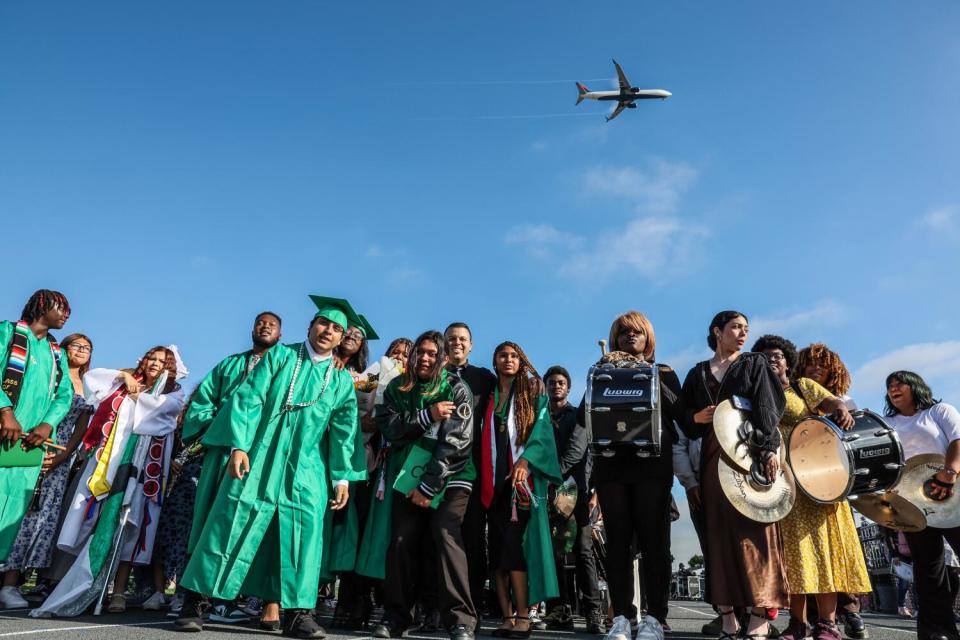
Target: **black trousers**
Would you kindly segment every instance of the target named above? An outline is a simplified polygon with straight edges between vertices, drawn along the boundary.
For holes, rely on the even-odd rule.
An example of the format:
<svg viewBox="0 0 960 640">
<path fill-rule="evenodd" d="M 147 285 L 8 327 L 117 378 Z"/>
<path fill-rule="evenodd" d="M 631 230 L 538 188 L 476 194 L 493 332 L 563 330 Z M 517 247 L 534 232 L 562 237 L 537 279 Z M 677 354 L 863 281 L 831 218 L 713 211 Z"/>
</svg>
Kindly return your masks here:
<svg viewBox="0 0 960 640">
<path fill-rule="evenodd" d="M 485 596 L 485 586 L 488 578 L 487 533 L 487 513 L 480 501 L 480 495 L 479 482 L 476 482 L 470 496 L 462 527 L 462 533 L 467 559 L 471 599 L 478 612 L 484 610 Z"/>
<path fill-rule="evenodd" d="M 567 573 L 564 560 L 564 554 L 555 553 L 556 570 L 560 589 L 560 598 L 547 603 L 549 612 L 559 605 L 573 606 L 578 590 L 588 612 L 598 610 L 601 604 L 596 561 L 593 551 L 593 531 L 589 518 L 589 496 L 582 492 L 578 497 L 573 516 L 577 521 L 578 531 L 577 539 L 573 549 L 575 560 L 575 585 L 573 589 L 567 582 Z"/>
<path fill-rule="evenodd" d="M 340 574 L 340 583 L 337 601 L 337 611 L 343 614 L 351 615 L 363 619 L 367 619 L 372 608 L 370 601 L 370 592 L 378 581 L 351 571 Z M 350 498 L 353 502 L 357 511 L 358 523 L 358 531 L 363 534 L 369 514 L 373 490 L 373 482 L 369 481 L 350 482 Z M 334 518 L 347 517 L 347 509 L 336 512 Z"/>
<path fill-rule="evenodd" d="M 444 499 L 436 509 L 416 507 L 409 499 L 395 495 L 392 510 L 392 536 L 387 555 L 384 588 L 385 619 L 396 626 L 405 629 L 412 623 L 414 609 L 420 589 L 429 584 L 437 584 L 438 609 L 443 616 L 444 625 L 448 628 L 458 624 L 465 624 L 472 630 L 478 620 L 470 595 L 466 558 L 461 529 L 471 492 L 461 488 L 451 488 L 446 491 Z M 431 535 L 437 545 L 436 571 L 425 570 L 421 555 L 422 539 Z"/>
<path fill-rule="evenodd" d="M 960 552 L 960 527 L 945 529 L 928 527 L 916 533 L 904 533 L 913 559 L 914 580 L 918 601 L 917 633 L 921 639 L 932 633 L 945 634 L 955 638 L 958 633 L 953 611 L 954 587 L 944 561 L 944 538 L 955 552 Z"/>
<path fill-rule="evenodd" d="M 614 616 L 623 615 L 630 619 L 636 618 L 637 612 L 634 603 L 632 543 L 635 539 L 642 558 L 641 583 L 646 595 L 648 613 L 663 623 L 667 617 L 671 573 L 670 508 L 672 476 L 646 478 L 632 483 L 606 482 L 597 486 L 600 505 L 603 512 L 607 543 L 606 574 Z"/>
</svg>

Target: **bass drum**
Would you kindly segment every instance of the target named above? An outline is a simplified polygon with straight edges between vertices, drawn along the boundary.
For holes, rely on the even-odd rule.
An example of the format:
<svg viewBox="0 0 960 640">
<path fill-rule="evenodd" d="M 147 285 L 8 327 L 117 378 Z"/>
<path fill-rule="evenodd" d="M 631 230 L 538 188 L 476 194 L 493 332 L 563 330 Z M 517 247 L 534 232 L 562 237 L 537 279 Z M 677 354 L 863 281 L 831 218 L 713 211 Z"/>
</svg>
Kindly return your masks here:
<svg viewBox="0 0 960 640">
<path fill-rule="evenodd" d="M 884 491 L 893 487 L 899 482 L 904 465 L 904 455 L 898 435 L 875 413 L 865 410 L 852 413 L 856 424 L 849 430 L 844 431 L 827 417 L 810 417 L 797 424 L 789 434 L 787 445 L 788 460 L 799 488 L 814 502 L 825 504 L 835 503 L 864 494 Z"/>
</svg>

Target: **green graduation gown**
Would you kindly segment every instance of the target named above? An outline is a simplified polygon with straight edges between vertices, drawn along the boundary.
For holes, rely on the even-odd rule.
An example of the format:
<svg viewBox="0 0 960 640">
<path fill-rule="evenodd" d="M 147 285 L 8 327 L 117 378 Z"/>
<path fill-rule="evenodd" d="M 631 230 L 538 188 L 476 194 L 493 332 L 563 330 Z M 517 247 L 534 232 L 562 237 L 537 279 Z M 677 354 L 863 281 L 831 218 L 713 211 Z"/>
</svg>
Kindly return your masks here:
<svg viewBox="0 0 960 640">
<path fill-rule="evenodd" d="M 541 395 L 538 400 L 536 421 L 524 448 L 521 458 L 527 460 L 533 484 L 533 492 L 536 498 L 536 504 L 531 504 L 531 516 L 524 533 L 523 548 L 528 570 L 529 605 L 533 605 L 539 602 L 559 597 L 559 594 L 548 514 L 548 486 L 561 484 L 562 480 L 552 423 L 550 419 L 547 396 Z"/>
<path fill-rule="evenodd" d="M 50 424 L 53 428 L 50 438 L 56 440 L 56 428 L 70 410 L 74 392 L 68 370 L 66 353 L 62 353 L 60 360 L 62 376 L 56 388 L 51 392 L 51 375 L 55 362 L 46 338 L 38 339 L 30 331 L 28 335 L 27 358 L 19 399 L 14 414 L 25 433 L 42 423 Z M 0 468 L 0 565 L 5 560 L 17 536 L 21 522 L 28 508 L 42 466 L 37 466 Z M 0 324 L 0 375 L 5 371 L 16 324 L 3 320 Z M 7 394 L 0 391 L 0 409 L 13 406 Z"/>
<path fill-rule="evenodd" d="M 247 351 L 229 356 L 223 360 L 203 379 L 194 392 L 183 422 L 182 439 L 186 445 L 201 438 L 221 409 L 228 401 L 247 375 L 247 366 L 253 351 Z M 230 450 L 220 447 L 205 450 L 195 497 L 193 519 L 187 550 L 188 554 L 192 553 L 207 516 L 212 508 L 216 493 L 225 473 Z"/>
<path fill-rule="evenodd" d="M 347 371 L 330 371 L 329 385 L 318 402 L 307 407 L 284 410 L 298 360 L 300 365 L 291 401 L 294 405 L 315 402 L 320 395 L 332 360 L 312 363 L 303 343 L 273 347 L 235 393 L 215 419 L 201 441 L 207 448 L 239 449 L 248 453 L 251 469 L 241 481 L 224 475 L 181 582 L 187 589 L 229 601 L 241 593 L 279 602 L 283 608 L 312 608 L 316 602 L 323 550 L 323 529 L 330 487 L 327 478 L 333 481 L 363 479 L 366 470 L 353 467 L 353 450 L 356 439 L 357 407 L 352 378 Z"/>
</svg>

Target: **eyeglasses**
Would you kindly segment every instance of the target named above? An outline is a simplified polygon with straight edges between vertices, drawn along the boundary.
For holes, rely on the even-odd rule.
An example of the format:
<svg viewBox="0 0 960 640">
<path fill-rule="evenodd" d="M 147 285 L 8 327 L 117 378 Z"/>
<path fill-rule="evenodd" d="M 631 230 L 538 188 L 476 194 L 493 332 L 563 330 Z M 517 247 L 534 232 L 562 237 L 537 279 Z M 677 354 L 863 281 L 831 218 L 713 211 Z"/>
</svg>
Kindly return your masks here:
<svg viewBox="0 0 960 640">
<path fill-rule="evenodd" d="M 764 354 L 770 363 L 784 361 L 786 357 L 781 353 L 775 353 L 771 354 Z"/>
<path fill-rule="evenodd" d="M 363 339 L 363 334 L 359 332 L 348 332 L 344 335 L 344 339 L 350 338 L 359 341 Z"/>
<path fill-rule="evenodd" d="M 66 348 L 69 350 L 75 351 L 83 353 L 87 352 L 92 352 L 92 346 L 75 343 L 72 343 Z"/>
</svg>

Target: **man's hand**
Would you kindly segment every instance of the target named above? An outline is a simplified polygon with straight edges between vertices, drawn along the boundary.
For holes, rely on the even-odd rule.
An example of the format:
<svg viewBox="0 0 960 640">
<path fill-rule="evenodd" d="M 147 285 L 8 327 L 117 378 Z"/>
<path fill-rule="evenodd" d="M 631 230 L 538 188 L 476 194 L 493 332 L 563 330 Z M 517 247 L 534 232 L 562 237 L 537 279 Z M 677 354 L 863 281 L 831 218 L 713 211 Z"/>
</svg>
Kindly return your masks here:
<svg viewBox="0 0 960 640">
<path fill-rule="evenodd" d="M 337 484 L 334 489 L 334 496 L 329 502 L 330 509 L 335 511 L 343 509 L 347 505 L 349 498 L 349 486 L 346 482 L 341 484 Z"/>
<path fill-rule="evenodd" d="M 694 422 L 698 424 L 708 424 L 712 423 L 714 413 L 716 409 L 716 405 L 710 405 L 694 414 Z"/>
<path fill-rule="evenodd" d="M 15 416 L 12 408 L 6 408 L 0 411 L 0 441 L 9 443 L 13 443 L 20 439 L 23 433 L 22 428 Z"/>
<path fill-rule="evenodd" d="M 414 489 L 406 495 L 410 498 L 414 505 L 423 508 L 428 508 L 431 503 L 431 498 L 429 498 L 423 494 L 418 490 L 418 489 Z"/>
<path fill-rule="evenodd" d="M 521 458 L 515 465 L 511 474 L 511 484 L 520 484 L 526 481 L 529 476 L 529 468 L 527 460 L 523 458 Z"/>
<path fill-rule="evenodd" d="M 52 431 L 52 425 L 45 423 L 41 423 L 25 434 L 23 439 L 27 449 L 31 449 L 42 445 L 49 437 Z"/>
<path fill-rule="evenodd" d="M 696 511 L 700 511 L 702 507 L 702 499 L 699 484 L 686 490 L 687 499 L 691 510 Z"/>
<path fill-rule="evenodd" d="M 51 453 L 45 452 L 44 455 L 41 468 L 41 472 L 45 474 L 52 468 L 53 461 L 56 457 Z"/>
<path fill-rule="evenodd" d="M 431 419 L 436 422 L 445 420 L 451 416 L 455 409 L 455 403 L 448 401 L 442 401 L 431 405 L 429 411 Z"/>
<path fill-rule="evenodd" d="M 232 478 L 240 480 L 244 478 L 245 474 L 249 472 L 250 468 L 249 459 L 247 453 L 238 449 L 231 453 L 228 463 L 228 468 L 229 474 Z"/>
</svg>

